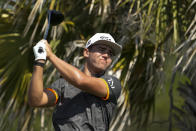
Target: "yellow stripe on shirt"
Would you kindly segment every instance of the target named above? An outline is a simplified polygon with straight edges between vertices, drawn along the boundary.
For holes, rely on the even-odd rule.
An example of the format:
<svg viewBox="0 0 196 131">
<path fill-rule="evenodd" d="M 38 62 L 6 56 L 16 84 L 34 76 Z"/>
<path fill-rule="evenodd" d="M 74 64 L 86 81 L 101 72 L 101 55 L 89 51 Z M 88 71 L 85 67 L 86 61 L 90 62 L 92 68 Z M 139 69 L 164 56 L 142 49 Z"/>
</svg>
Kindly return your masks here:
<svg viewBox="0 0 196 131">
<path fill-rule="evenodd" d="M 99 78 L 104 81 L 105 85 L 106 85 L 107 93 L 106 97 L 102 97 L 103 100 L 108 100 L 109 98 L 109 87 L 106 81 L 102 78 Z"/>
<path fill-rule="evenodd" d="M 54 90 L 51 88 L 45 88 L 48 90 L 52 92 L 55 96 L 56 100 L 55 101 L 55 105 L 57 103 L 58 99 L 58 95 L 55 90 Z"/>
</svg>

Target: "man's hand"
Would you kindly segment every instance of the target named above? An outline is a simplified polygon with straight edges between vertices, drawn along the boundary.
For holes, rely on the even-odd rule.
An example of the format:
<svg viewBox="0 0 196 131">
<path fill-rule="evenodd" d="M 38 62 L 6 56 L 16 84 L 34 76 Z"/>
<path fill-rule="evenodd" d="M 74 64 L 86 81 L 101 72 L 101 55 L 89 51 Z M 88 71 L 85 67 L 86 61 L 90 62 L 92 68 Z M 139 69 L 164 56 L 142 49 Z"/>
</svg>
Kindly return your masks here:
<svg viewBox="0 0 196 131">
<path fill-rule="evenodd" d="M 35 61 L 40 60 L 46 60 L 46 57 L 47 53 L 45 47 L 46 49 L 46 45 L 47 41 L 46 40 L 42 40 L 38 42 L 33 48 L 34 55 L 35 57 Z"/>
<path fill-rule="evenodd" d="M 28 104 L 29 102 L 30 106 L 37 107 L 50 106 L 54 106 L 55 101 L 56 103 L 56 98 L 55 93 L 54 95 L 51 91 L 47 91 L 49 90 L 43 88 L 43 68 L 39 66 L 34 66 L 33 71 L 30 87 L 28 91 Z M 33 47 L 33 51 L 35 56 L 35 61 L 39 63 L 44 63 L 46 59 L 48 54 L 47 50 L 49 45 L 47 41 L 45 40 L 41 40 Z M 51 52 L 48 53 L 51 54 Z"/>
<path fill-rule="evenodd" d="M 46 52 L 47 56 L 47 59 L 50 60 L 50 59 L 54 54 L 52 51 L 51 47 L 50 46 L 46 40 L 45 47 Z"/>
</svg>

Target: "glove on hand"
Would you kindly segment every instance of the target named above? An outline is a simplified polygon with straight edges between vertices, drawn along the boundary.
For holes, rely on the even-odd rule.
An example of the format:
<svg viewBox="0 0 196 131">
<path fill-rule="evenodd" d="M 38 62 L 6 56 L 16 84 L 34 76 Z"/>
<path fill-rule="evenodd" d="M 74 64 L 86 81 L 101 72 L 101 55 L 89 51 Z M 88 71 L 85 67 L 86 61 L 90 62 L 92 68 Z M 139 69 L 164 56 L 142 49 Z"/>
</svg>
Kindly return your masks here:
<svg viewBox="0 0 196 131">
<path fill-rule="evenodd" d="M 33 48 L 34 55 L 35 57 L 35 61 L 38 60 L 46 60 L 46 53 L 45 44 L 45 40 L 42 40 L 38 42 Z"/>
</svg>

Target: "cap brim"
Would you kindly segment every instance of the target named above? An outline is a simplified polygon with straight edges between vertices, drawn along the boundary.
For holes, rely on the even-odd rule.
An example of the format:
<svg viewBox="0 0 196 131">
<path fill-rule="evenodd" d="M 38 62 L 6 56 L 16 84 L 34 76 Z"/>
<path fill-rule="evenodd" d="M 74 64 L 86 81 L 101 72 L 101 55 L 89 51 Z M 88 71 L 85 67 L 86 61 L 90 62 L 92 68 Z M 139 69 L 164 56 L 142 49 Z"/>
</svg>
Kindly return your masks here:
<svg viewBox="0 0 196 131">
<path fill-rule="evenodd" d="M 94 45 L 100 43 L 110 46 L 114 52 L 114 54 L 115 56 L 119 54 L 122 50 L 122 46 L 116 43 L 114 43 L 109 41 L 101 40 L 100 40 L 96 42 L 92 45 Z"/>
</svg>

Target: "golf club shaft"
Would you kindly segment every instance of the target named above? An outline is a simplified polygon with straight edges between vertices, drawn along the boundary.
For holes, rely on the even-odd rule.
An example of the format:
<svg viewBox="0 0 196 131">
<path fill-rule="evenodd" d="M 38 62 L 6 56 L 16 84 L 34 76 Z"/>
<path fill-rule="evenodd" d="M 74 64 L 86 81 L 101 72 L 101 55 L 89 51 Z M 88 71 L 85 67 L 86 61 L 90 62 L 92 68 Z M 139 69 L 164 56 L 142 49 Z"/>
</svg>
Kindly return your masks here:
<svg viewBox="0 0 196 131">
<path fill-rule="evenodd" d="M 50 20 L 51 16 L 49 14 L 48 20 L 48 24 L 45 31 L 44 35 L 44 39 L 47 40 L 47 38 L 50 26 Z"/>
</svg>

